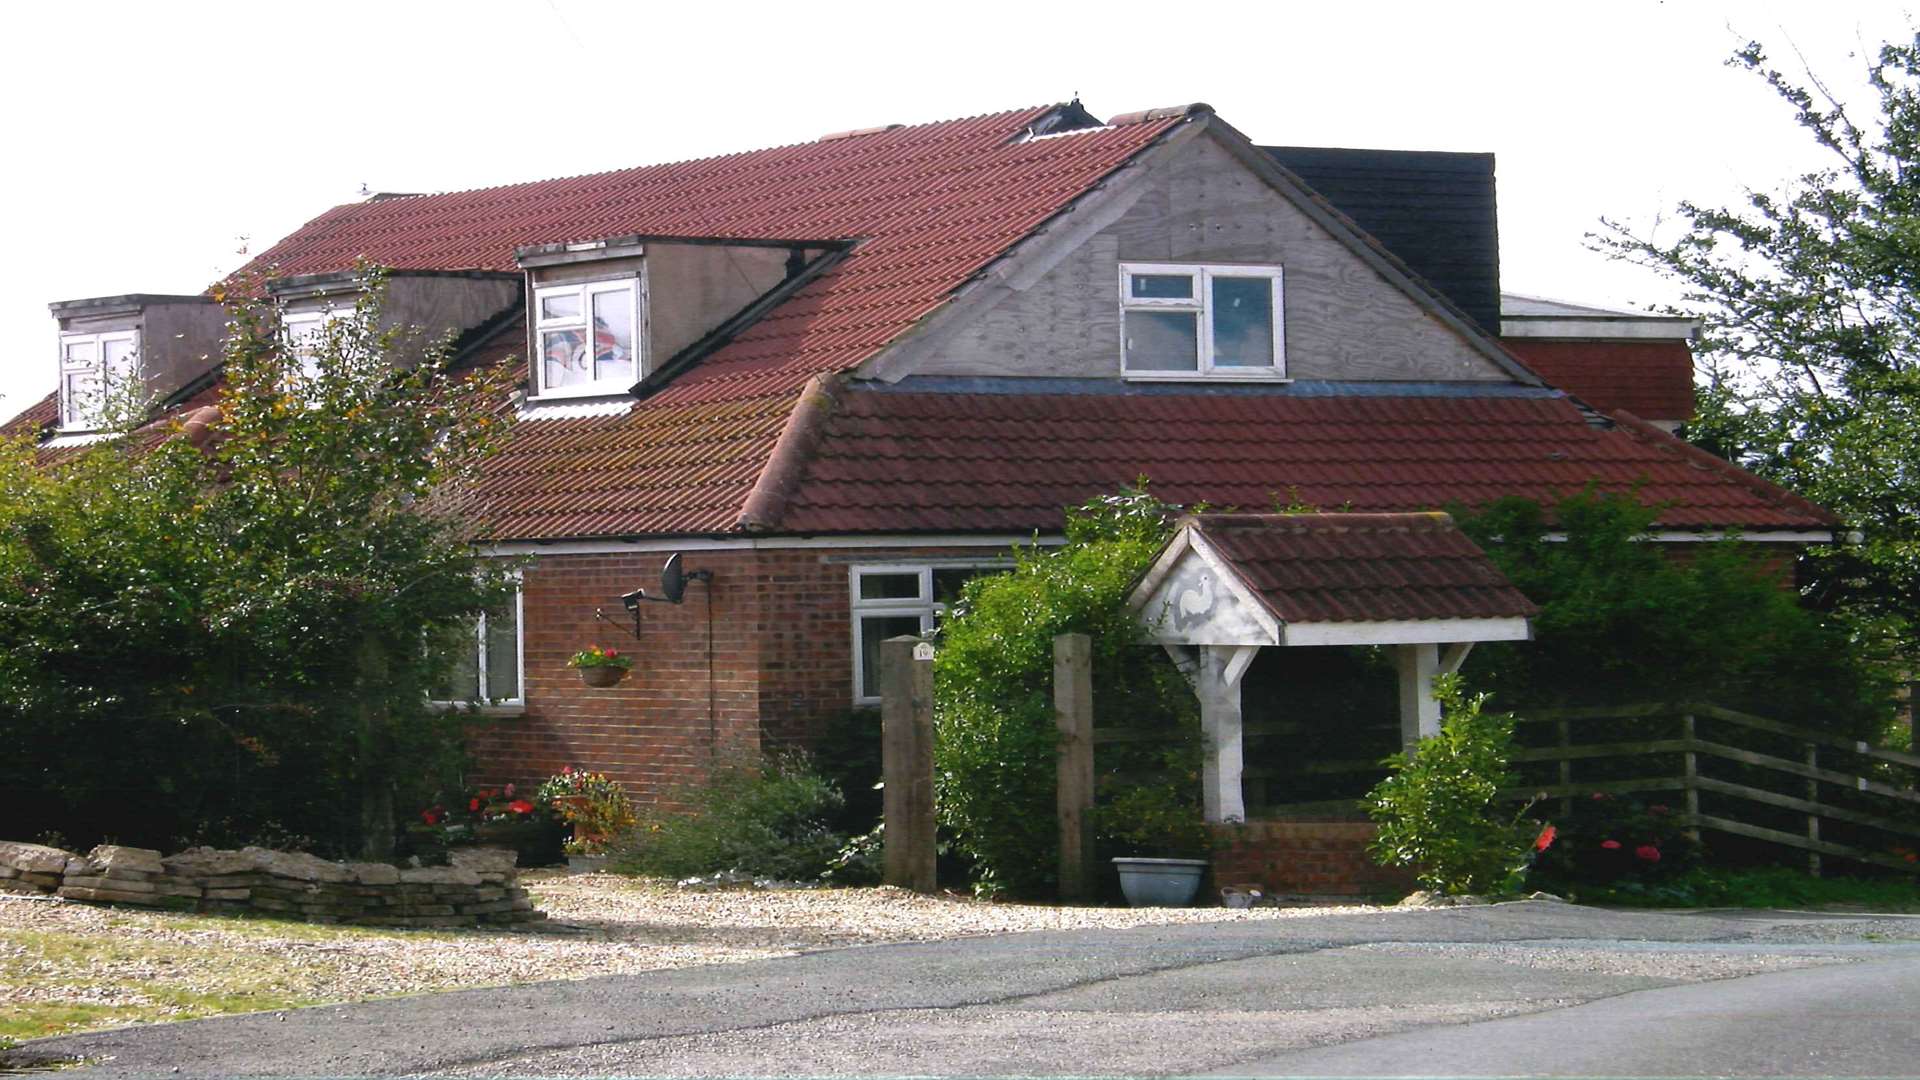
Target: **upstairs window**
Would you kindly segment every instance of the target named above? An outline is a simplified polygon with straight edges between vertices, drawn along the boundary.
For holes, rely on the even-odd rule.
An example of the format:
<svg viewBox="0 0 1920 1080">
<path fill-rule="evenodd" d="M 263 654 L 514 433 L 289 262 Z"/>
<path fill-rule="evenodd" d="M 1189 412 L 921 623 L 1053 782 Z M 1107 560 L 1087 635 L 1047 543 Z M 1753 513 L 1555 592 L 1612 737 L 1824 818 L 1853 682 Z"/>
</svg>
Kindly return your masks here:
<svg viewBox="0 0 1920 1080">
<path fill-rule="evenodd" d="M 326 309 L 283 314 L 281 321 L 281 327 L 287 346 L 298 363 L 301 381 L 312 381 L 320 375 L 317 340 L 329 323 L 347 316 L 352 310 Z"/>
<path fill-rule="evenodd" d="M 535 326 L 537 397 L 622 394 L 628 392 L 639 376 L 635 345 L 639 314 L 637 279 L 630 279 L 538 288 L 535 293 Z"/>
<path fill-rule="evenodd" d="M 1280 267 L 1121 263 L 1120 269 L 1124 377 L 1142 379 L 1276 379 L 1285 377 L 1282 272 Z"/>
<path fill-rule="evenodd" d="M 137 331 L 88 334 L 62 334 L 60 340 L 60 381 L 59 388 L 61 427 L 71 430 L 94 430 L 105 424 L 107 396 L 113 388 L 126 386 L 133 373 L 137 346 Z"/>
</svg>

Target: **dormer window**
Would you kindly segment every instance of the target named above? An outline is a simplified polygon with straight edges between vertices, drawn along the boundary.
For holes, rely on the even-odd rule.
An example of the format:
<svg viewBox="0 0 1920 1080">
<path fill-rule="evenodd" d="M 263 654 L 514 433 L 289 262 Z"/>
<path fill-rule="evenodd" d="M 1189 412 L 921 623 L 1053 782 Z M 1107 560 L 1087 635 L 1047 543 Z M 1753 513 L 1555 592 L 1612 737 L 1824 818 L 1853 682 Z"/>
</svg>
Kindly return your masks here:
<svg viewBox="0 0 1920 1080">
<path fill-rule="evenodd" d="M 1280 267 L 1213 265 L 1122 263 L 1120 269 L 1123 375 L 1130 379 L 1176 379 L 1273 380 L 1285 377 L 1282 272 Z"/>
<path fill-rule="evenodd" d="M 613 280 L 539 287 L 535 291 L 535 323 L 537 396 L 547 397 L 626 394 L 641 374 L 636 352 L 636 328 L 640 323 L 638 278 L 628 277 Z"/>
<path fill-rule="evenodd" d="M 134 330 L 107 333 L 63 334 L 60 338 L 60 382 L 59 387 L 61 427 L 68 430 L 96 430 L 106 422 L 106 399 L 113 388 L 126 386 L 134 371 L 138 337 Z"/>
<path fill-rule="evenodd" d="M 318 340 L 328 323 L 345 317 L 350 310 L 327 309 L 285 313 L 281 317 L 281 327 L 287 347 L 298 364 L 300 381 L 307 382 L 317 379 L 320 373 Z"/>
</svg>

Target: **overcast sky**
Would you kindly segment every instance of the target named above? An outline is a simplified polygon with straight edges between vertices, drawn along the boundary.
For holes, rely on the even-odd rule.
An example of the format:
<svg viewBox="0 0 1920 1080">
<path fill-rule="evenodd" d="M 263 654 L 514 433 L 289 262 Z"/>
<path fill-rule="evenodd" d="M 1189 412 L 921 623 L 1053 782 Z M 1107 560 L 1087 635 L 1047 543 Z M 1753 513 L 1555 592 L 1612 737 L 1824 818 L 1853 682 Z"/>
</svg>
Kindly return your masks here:
<svg viewBox="0 0 1920 1080">
<path fill-rule="evenodd" d="M 842 129 L 943 119 L 1080 97 L 1096 116 L 1203 100 L 1257 142 L 1495 152 L 1506 289 L 1608 304 L 1659 302 L 1672 293 L 1657 277 L 1586 251 L 1583 239 L 1603 215 L 1669 233 L 1676 201 L 1728 202 L 1821 163 L 1780 103 L 1756 78 L 1723 65 L 1738 44 L 1757 37 L 1791 70 L 1805 62 L 1844 95 L 1866 103 L 1859 75 L 1877 43 L 1914 32 L 1901 4 L 1666 3 L 1632 0 L 1570 4 L 1020 3 L 608 3 L 592 0 L 277 3 L 87 3 L 12 5 L 0 57 L 8 258 L 0 298 L 0 415 L 10 416 L 53 388 L 56 364 L 49 301 L 136 292 L 191 293 L 329 207 L 374 191 L 438 191 L 581 173 L 809 140 Z"/>
</svg>

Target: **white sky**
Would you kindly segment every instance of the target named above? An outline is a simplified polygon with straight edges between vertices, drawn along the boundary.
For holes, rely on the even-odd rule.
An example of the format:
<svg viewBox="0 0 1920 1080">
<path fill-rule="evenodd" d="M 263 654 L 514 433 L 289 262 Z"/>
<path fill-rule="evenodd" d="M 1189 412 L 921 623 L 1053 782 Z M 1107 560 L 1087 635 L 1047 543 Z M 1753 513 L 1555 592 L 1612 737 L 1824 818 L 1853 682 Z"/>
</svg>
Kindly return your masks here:
<svg viewBox="0 0 1920 1080">
<path fill-rule="evenodd" d="M 1602 214 L 1653 229 L 1680 198 L 1722 204 L 1821 163 L 1783 106 L 1757 79 L 1722 63 L 1747 38 L 1764 40 L 1777 62 L 1798 70 L 1795 47 L 1836 90 L 1867 105 L 1858 74 L 1878 42 L 1913 34 L 1902 4 L 1696 3 L 1611 0 L 1583 4 L 1157 3 L 606 3 L 599 0 L 162 3 L 14 4 L 0 48 L 6 259 L 0 291 L 0 416 L 12 416 L 55 385 L 52 301 L 133 292 L 192 293 L 312 217 L 361 191 L 436 191 L 573 174 L 809 140 L 827 132 L 894 122 L 914 123 L 1064 100 L 1078 92 L 1096 116 L 1202 100 L 1258 142 L 1496 152 L 1505 288 L 1600 303 L 1651 303 L 1672 294 L 1659 278 L 1584 250 Z"/>
</svg>

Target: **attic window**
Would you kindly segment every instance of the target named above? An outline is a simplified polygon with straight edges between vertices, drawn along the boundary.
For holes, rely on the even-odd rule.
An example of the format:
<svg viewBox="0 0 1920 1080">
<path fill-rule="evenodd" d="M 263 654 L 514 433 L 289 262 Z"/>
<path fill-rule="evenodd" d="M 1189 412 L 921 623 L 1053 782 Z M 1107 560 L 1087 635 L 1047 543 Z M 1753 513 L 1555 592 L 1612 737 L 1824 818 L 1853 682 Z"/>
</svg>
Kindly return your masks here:
<svg viewBox="0 0 1920 1080">
<path fill-rule="evenodd" d="M 1123 375 L 1133 379 L 1183 379 L 1270 380 L 1285 377 L 1282 271 L 1280 267 L 1133 263 L 1120 265 Z"/>
<path fill-rule="evenodd" d="M 350 315 L 351 309 L 342 310 L 330 307 L 320 310 L 287 313 L 282 316 L 281 325 L 287 346 L 298 363 L 302 382 L 310 382 L 319 376 L 319 339 L 327 324 Z"/>
<path fill-rule="evenodd" d="M 638 279 L 624 278 L 616 280 L 542 287 L 535 290 L 535 328 L 537 397 L 587 396 L 626 393 L 636 381 L 639 373 L 635 349 L 636 329 L 640 322 Z"/>
<path fill-rule="evenodd" d="M 59 391 L 61 428 L 69 430 L 93 430 L 102 426 L 106 419 L 106 403 L 109 392 L 116 384 L 122 386 L 133 373 L 138 341 L 137 331 L 86 334 L 63 334 L 60 338 L 60 378 Z"/>
</svg>

